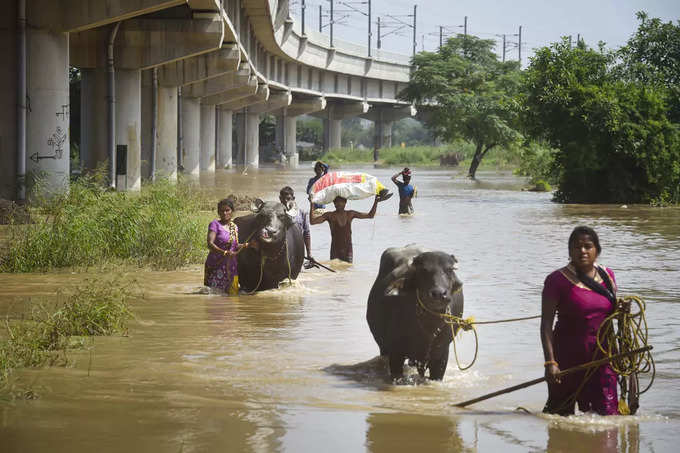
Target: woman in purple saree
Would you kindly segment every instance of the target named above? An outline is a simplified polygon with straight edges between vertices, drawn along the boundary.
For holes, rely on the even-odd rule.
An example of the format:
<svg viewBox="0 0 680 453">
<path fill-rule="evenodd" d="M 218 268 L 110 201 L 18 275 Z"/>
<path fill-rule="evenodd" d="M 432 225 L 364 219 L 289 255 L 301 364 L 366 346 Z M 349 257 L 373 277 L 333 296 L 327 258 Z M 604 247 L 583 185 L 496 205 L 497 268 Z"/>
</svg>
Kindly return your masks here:
<svg viewBox="0 0 680 453">
<path fill-rule="evenodd" d="M 229 199 L 223 199 L 218 203 L 217 211 L 220 218 L 212 221 L 208 227 L 207 246 L 210 251 L 205 263 L 204 274 L 204 285 L 213 288 L 219 289 L 231 295 L 238 294 L 238 288 L 237 255 L 241 248 L 247 247 L 247 244 L 238 244 L 238 229 L 232 218 L 234 207 L 233 202 Z"/>
<path fill-rule="evenodd" d="M 618 415 L 617 376 L 608 363 L 590 372 L 579 372 L 560 377 L 556 376 L 560 371 L 604 357 L 597 347 L 597 331 L 604 320 L 614 311 L 616 304 L 616 283 L 613 272 L 595 262 L 601 251 L 598 235 L 591 228 L 581 226 L 574 229 L 569 239 L 569 253 L 570 261 L 568 265 L 551 273 L 545 280 L 542 296 L 541 338 L 545 360 L 545 374 L 547 379 L 549 396 L 543 412 L 563 415 L 573 414 L 576 402 L 582 412 L 593 411 L 601 415 Z M 555 315 L 558 319 L 553 330 Z M 587 381 L 581 386 L 586 377 Z"/>
</svg>

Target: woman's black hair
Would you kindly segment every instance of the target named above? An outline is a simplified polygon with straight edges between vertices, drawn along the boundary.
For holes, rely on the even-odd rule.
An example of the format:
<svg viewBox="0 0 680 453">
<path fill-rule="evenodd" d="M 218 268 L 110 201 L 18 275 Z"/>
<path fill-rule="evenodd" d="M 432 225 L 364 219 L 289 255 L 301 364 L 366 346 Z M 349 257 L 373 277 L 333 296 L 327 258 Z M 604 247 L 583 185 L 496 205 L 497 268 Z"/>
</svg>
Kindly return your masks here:
<svg viewBox="0 0 680 453">
<path fill-rule="evenodd" d="M 572 244 L 577 240 L 580 235 L 586 235 L 590 237 L 597 250 L 598 257 L 602 250 L 597 233 L 591 228 L 587 226 L 576 226 L 570 236 L 568 242 L 568 248 L 570 249 Z"/>
<path fill-rule="evenodd" d="M 217 205 L 218 212 L 222 206 L 227 206 L 233 211 L 234 211 L 234 207 L 233 200 L 229 198 L 225 198 L 225 199 L 220 200 Z"/>
</svg>

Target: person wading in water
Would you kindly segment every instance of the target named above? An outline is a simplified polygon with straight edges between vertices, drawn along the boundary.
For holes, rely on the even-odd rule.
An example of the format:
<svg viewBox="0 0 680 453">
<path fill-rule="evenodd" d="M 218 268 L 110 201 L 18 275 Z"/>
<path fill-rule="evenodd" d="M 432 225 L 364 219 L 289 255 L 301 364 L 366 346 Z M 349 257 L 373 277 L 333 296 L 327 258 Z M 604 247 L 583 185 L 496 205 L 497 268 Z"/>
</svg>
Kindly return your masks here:
<svg viewBox="0 0 680 453">
<path fill-rule="evenodd" d="M 322 215 L 316 216 L 313 211 L 314 207 L 310 196 L 310 225 L 320 224 L 327 221 L 329 224 L 331 235 L 331 242 L 330 259 L 337 259 L 352 263 L 353 259 L 352 236 L 351 223 L 353 219 L 369 219 L 374 218 L 378 202 L 388 198 L 383 195 L 376 195 L 371 210 L 365 213 L 359 212 L 352 210 L 344 210 L 348 199 L 338 196 L 333 200 L 335 211 L 324 212 Z"/>
</svg>

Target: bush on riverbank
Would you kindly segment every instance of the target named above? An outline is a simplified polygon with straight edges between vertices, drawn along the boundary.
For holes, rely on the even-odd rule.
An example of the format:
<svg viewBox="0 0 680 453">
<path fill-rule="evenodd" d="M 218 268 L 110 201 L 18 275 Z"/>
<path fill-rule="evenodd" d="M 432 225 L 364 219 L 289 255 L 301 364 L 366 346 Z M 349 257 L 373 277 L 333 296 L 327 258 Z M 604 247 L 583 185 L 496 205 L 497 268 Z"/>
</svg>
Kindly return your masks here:
<svg viewBox="0 0 680 453">
<path fill-rule="evenodd" d="M 0 272 L 26 272 L 43 271 L 54 268 L 77 266 L 91 266 L 120 261 L 131 261 L 139 265 L 149 265 L 156 268 L 171 269 L 187 264 L 200 262 L 205 256 L 205 229 L 210 216 L 200 210 L 201 203 L 196 193 L 189 187 L 182 184 L 174 185 L 166 181 L 160 181 L 142 188 L 141 193 L 115 192 L 104 189 L 96 177 L 82 177 L 71 185 L 69 192 L 39 203 L 38 212 L 44 216 L 44 220 L 31 225 L 12 225 L 8 232 L 8 245 L 0 260 Z"/>
<path fill-rule="evenodd" d="M 127 321 L 132 317 L 128 302 L 133 293 L 128 281 L 124 283 L 120 277 L 87 280 L 70 292 L 57 294 L 54 301 L 42 301 L 32 307 L 28 315 L 19 320 L 5 320 L 3 329 L 0 329 L 0 391 L 4 388 L 11 373 L 18 368 L 63 365 L 67 364 L 66 352 L 70 349 L 84 346 L 83 340 L 73 342 L 73 337 L 101 336 L 127 333 Z"/>
<path fill-rule="evenodd" d="M 462 140 L 459 140 L 447 145 L 438 147 L 432 146 L 395 147 L 379 149 L 378 165 L 393 166 L 419 166 L 440 167 L 440 156 L 451 153 L 456 153 L 462 156 L 463 160 L 458 165 L 463 168 L 468 167 L 475 153 L 475 148 L 473 144 Z M 321 160 L 328 163 L 332 166 L 345 166 L 358 163 L 374 163 L 372 149 L 358 149 L 340 148 L 331 151 L 322 156 Z M 498 170 L 505 170 L 517 168 L 520 164 L 521 154 L 518 148 L 507 149 L 497 148 L 491 150 L 482 162 L 479 168 L 485 170 L 493 169 Z"/>
</svg>

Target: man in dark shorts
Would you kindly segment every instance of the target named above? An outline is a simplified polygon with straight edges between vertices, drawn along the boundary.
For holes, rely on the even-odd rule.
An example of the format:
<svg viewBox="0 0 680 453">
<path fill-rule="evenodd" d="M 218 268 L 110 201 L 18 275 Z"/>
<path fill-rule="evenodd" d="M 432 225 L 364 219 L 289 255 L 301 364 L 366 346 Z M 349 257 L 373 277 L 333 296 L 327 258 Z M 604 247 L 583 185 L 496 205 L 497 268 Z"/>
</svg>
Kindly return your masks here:
<svg viewBox="0 0 680 453">
<path fill-rule="evenodd" d="M 314 261 L 314 259 L 311 254 L 311 237 L 308 219 L 308 213 L 299 208 L 296 216 L 293 220 L 298 226 L 303 235 L 303 239 L 306 251 L 306 259 L 309 260 L 305 264 L 305 268 L 309 268 Z M 285 186 L 280 190 L 279 201 L 286 207 L 290 201 L 295 201 L 294 190 L 289 186 Z"/>
<path fill-rule="evenodd" d="M 407 167 L 400 172 L 392 176 L 391 180 L 397 185 L 400 198 L 398 214 L 411 214 L 414 212 L 412 204 L 412 199 L 415 193 L 415 189 L 413 185 L 410 184 L 411 178 L 411 170 Z M 403 182 L 397 179 L 401 174 Z"/>
<path fill-rule="evenodd" d="M 318 216 L 314 215 L 312 203 L 310 199 L 310 224 L 313 225 L 322 223 L 328 221 L 331 234 L 331 242 L 330 259 L 337 259 L 352 263 L 353 259 L 352 236 L 351 223 L 353 219 L 369 219 L 375 216 L 377 205 L 378 202 L 388 198 L 387 191 L 383 191 L 380 196 L 376 194 L 371 210 L 365 213 L 359 212 L 352 210 L 344 210 L 348 199 L 341 197 L 336 197 L 333 202 L 336 209 L 335 211 L 328 211 Z"/>
</svg>

